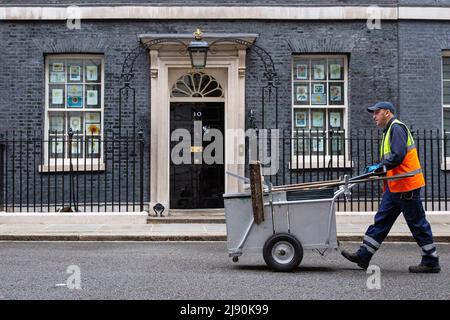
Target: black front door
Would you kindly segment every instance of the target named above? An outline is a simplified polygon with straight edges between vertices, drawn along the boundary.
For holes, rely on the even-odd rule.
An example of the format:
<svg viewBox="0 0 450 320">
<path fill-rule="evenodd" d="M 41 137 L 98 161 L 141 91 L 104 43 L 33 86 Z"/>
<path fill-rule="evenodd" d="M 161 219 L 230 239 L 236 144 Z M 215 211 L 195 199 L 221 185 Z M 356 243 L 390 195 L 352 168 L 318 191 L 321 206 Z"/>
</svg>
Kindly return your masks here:
<svg viewBox="0 0 450 320">
<path fill-rule="evenodd" d="M 211 164 L 207 164 L 203 159 L 203 152 L 207 146 L 214 141 L 203 141 L 204 134 L 211 129 L 216 129 L 220 131 L 224 140 L 224 104 L 221 102 L 179 102 L 170 104 L 170 130 L 171 134 L 177 129 L 184 129 L 189 132 L 191 141 L 189 149 L 184 148 L 189 154 L 183 158 L 191 160 L 180 164 L 173 163 L 172 155 L 172 151 L 176 145 L 180 143 L 181 139 L 176 141 L 171 141 L 170 178 L 170 208 L 177 209 L 216 208 L 223 208 L 224 178 L 224 147 L 222 147 L 221 154 L 223 156 L 221 160 Z M 217 155 L 214 150 L 211 155 Z M 225 140 L 222 145 L 225 146 Z"/>
</svg>

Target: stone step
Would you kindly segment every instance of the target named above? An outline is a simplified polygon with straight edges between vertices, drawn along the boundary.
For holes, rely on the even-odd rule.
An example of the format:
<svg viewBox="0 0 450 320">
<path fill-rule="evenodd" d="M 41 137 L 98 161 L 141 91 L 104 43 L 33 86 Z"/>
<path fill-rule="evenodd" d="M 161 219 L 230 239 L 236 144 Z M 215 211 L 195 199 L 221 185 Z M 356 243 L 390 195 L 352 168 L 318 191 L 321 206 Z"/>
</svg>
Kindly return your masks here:
<svg viewBox="0 0 450 320">
<path fill-rule="evenodd" d="M 170 217 L 148 217 L 147 220 L 147 224 L 160 224 L 164 223 L 168 224 L 173 223 L 171 224 L 187 223 L 206 224 L 221 224 L 225 223 L 225 217 L 219 218 L 221 217 L 184 217 L 186 218 L 180 217 L 172 217 L 168 216 Z"/>
<path fill-rule="evenodd" d="M 147 219 L 147 224 L 172 223 L 210 223 L 214 224 L 221 223 L 225 223 L 225 216 L 224 209 L 192 209 L 194 210 L 186 209 L 170 209 L 168 215 L 160 216 L 150 215 Z"/>
</svg>

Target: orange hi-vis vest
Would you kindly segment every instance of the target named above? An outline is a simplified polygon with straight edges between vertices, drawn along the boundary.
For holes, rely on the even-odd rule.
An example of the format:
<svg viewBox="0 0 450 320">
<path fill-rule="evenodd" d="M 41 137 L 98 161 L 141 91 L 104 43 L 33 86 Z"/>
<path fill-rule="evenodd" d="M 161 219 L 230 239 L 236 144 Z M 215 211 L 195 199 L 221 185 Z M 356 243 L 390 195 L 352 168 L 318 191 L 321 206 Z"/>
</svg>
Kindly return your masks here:
<svg viewBox="0 0 450 320">
<path fill-rule="evenodd" d="M 390 192 L 407 192 L 425 186 L 425 180 L 422 171 L 417 151 L 411 132 L 405 124 L 398 120 L 394 119 L 385 134 L 383 134 L 382 142 L 380 148 L 380 155 L 381 161 L 390 156 L 391 152 L 390 137 L 392 125 L 399 124 L 406 128 L 408 137 L 407 144 L 407 152 L 401 164 L 394 168 L 387 171 L 387 176 L 389 177 L 401 174 L 414 173 L 414 176 L 400 179 L 384 181 L 383 191 L 385 191 L 387 182 Z"/>
</svg>

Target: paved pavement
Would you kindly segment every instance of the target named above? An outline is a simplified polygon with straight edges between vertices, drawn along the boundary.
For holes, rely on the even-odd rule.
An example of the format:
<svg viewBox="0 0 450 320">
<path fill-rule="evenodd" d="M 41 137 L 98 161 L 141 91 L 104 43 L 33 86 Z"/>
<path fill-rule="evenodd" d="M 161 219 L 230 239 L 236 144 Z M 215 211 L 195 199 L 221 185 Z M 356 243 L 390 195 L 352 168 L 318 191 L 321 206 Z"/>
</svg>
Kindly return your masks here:
<svg viewBox="0 0 450 320">
<path fill-rule="evenodd" d="M 384 243 L 371 262 L 379 268 L 379 282 L 374 277 L 376 273 L 367 273 L 346 260 L 336 250 L 323 257 L 312 251 L 306 251 L 303 260 L 298 269 L 290 273 L 271 272 L 265 264 L 261 254 L 244 254 L 236 264 L 227 255 L 226 243 L 222 242 L 0 242 L 0 299 L 154 299 L 167 300 L 190 299 L 198 300 L 195 305 L 207 304 L 209 299 L 232 300 L 259 299 L 263 300 L 332 299 L 415 299 L 419 300 L 436 299 L 450 299 L 450 244 L 437 244 L 443 271 L 439 274 L 410 274 L 407 267 L 420 261 L 420 249 L 415 243 Z M 355 250 L 359 244 L 344 242 L 342 247 Z M 178 317 L 165 316 L 170 319 L 182 319 Z"/>
<path fill-rule="evenodd" d="M 86 241 L 156 241 L 181 241 L 185 240 L 200 241 L 226 241 L 226 225 L 221 223 L 151 223 L 149 224 L 116 224 L 112 225 L 104 224 L 0 224 L 0 240 L 29 240 Z M 369 224 L 365 221 L 352 223 L 338 223 L 337 227 L 338 237 L 340 241 L 360 241 Z M 387 241 L 414 241 L 407 226 L 403 221 L 398 220 L 392 229 Z M 436 242 L 450 242 L 450 223 L 432 223 L 432 229 Z"/>
</svg>

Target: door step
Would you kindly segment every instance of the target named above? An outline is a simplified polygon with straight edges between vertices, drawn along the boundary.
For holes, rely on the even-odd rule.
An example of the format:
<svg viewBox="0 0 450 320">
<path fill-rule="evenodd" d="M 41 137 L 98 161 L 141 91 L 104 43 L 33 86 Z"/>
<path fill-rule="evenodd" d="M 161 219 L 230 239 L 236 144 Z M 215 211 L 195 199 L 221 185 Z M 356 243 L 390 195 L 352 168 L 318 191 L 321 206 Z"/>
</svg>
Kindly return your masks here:
<svg viewBox="0 0 450 320">
<path fill-rule="evenodd" d="M 153 215 L 150 215 L 147 219 L 147 224 L 166 223 L 209 223 L 218 224 L 225 223 L 225 216 L 224 209 L 170 209 L 169 214 L 162 217 Z"/>
</svg>

